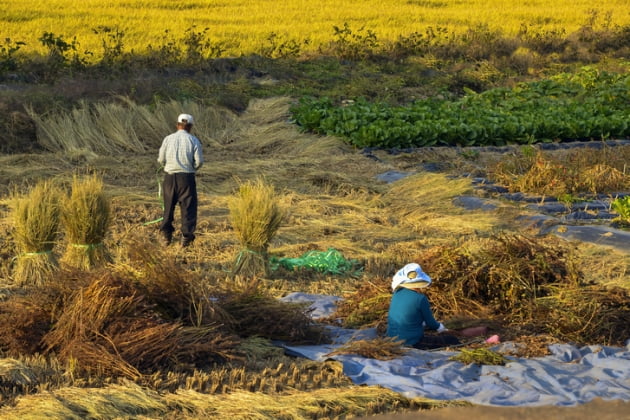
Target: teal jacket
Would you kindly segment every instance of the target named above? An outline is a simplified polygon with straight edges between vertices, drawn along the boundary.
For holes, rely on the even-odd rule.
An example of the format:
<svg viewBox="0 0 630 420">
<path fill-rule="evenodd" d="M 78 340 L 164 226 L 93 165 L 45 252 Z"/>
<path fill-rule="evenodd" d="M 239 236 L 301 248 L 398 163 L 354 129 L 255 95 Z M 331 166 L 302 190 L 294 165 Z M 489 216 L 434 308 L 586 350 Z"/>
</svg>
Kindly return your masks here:
<svg viewBox="0 0 630 420">
<path fill-rule="evenodd" d="M 439 326 L 432 313 L 428 299 L 425 295 L 419 292 L 401 287 L 393 293 L 388 314 L 387 333 L 388 337 L 396 337 L 401 340 L 405 341 L 405 345 L 412 346 L 420 341 L 424 335 L 424 330 L 423 321 L 428 329 L 436 330 Z"/>
</svg>

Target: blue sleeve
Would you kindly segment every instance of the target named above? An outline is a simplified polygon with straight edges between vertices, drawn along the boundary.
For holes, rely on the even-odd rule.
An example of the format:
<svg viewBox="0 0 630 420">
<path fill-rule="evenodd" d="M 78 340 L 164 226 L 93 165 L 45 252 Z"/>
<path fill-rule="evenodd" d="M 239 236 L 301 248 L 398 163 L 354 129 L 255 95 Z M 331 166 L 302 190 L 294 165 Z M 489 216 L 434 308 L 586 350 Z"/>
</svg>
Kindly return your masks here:
<svg viewBox="0 0 630 420">
<path fill-rule="evenodd" d="M 424 295 L 420 303 L 420 311 L 427 328 L 433 330 L 437 330 L 439 327 L 439 322 L 436 321 L 432 313 L 428 299 Z"/>
</svg>

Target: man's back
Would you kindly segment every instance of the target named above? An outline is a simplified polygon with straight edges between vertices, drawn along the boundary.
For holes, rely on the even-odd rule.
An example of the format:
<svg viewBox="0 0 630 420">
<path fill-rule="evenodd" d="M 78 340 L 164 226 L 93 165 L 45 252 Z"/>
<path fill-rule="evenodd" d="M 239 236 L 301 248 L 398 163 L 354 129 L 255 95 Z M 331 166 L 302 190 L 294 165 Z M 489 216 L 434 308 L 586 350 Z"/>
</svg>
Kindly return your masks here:
<svg viewBox="0 0 630 420">
<path fill-rule="evenodd" d="M 164 166 L 164 171 L 170 174 L 177 173 L 193 173 L 200 168 L 203 163 L 202 151 L 200 142 L 196 137 L 182 129 L 164 138 L 162 145 L 159 152 L 158 162 Z"/>
</svg>

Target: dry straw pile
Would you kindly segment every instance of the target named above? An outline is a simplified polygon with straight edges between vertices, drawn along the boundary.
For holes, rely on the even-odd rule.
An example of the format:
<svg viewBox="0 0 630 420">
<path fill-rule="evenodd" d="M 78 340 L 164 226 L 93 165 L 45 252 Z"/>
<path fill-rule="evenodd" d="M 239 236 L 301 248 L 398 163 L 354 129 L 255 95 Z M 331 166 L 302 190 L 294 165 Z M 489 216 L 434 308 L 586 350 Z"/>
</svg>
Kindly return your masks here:
<svg viewBox="0 0 630 420">
<path fill-rule="evenodd" d="M 44 285 L 54 271 L 59 267 L 53 251 L 59 233 L 60 215 L 60 203 L 61 191 L 52 182 L 42 181 L 33 187 L 27 195 L 14 197 L 12 217 L 14 229 L 13 234 L 16 249 L 18 253 L 15 264 L 13 278 L 15 283 L 19 285 L 32 285 L 39 286 Z"/>
<path fill-rule="evenodd" d="M 67 247 L 61 261 L 70 266 L 81 269 L 89 269 L 107 262 L 109 258 L 104 242 L 110 221 L 110 209 L 109 200 L 104 191 L 103 180 L 95 174 L 82 178 L 74 175 L 71 192 L 63 204 L 62 220 L 67 242 Z"/>
<path fill-rule="evenodd" d="M 539 151 L 534 154 L 533 150 L 524 148 L 518 153 L 502 160 L 489 170 L 491 177 L 507 186 L 511 191 L 537 194 L 556 197 L 568 194 L 588 193 L 592 194 L 621 192 L 630 188 L 630 177 L 627 164 L 630 153 L 627 148 L 605 148 L 599 154 L 587 149 L 569 150 L 555 155 L 545 152 Z"/>
<path fill-rule="evenodd" d="M 46 288 L 30 288 L 17 291 L 0 301 L 0 352 L 16 356 L 32 355 L 38 353 L 58 358 L 62 362 L 73 366 L 73 374 L 103 377 L 124 377 L 136 380 L 164 371 L 188 372 L 194 368 L 206 368 L 213 364 L 242 363 L 246 355 L 240 345 L 243 338 L 254 337 L 285 340 L 289 342 L 319 342 L 325 338 L 321 328 L 313 326 L 305 305 L 284 303 L 271 296 L 255 281 L 242 285 L 237 281 L 224 283 L 221 287 L 210 284 L 201 272 L 187 271 L 155 244 L 147 244 L 140 238 L 130 239 L 124 244 L 129 253 L 117 265 L 87 270 L 58 270 Z"/>
<path fill-rule="evenodd" d="M 48 352 L 55 352 L 63 361 L 76 360 L 81 370 L 96 374 L 120 376 L 137 379 L 146 372 L 180 363 L 187 363 L 204 359 L 209 362 L 230 355 L 238 340 L 223 332 L 217 325 L 189 326 L 178 320 L 165 318 L 156 311 L 157 304 L 148 298 L 149 294 L 139 285 L 110 273 L 102 273 L 88 284 L 68 296 L 54 327 L 44 338 Z"/>
<path fill-rule="evenodd" d="M 432 286 L 425 291 L 439 320 L 443 319 L 450 330 L 477 325 L 486 325 L 498 331 L 504 339 L 513 339 L 523 335 L 552 335 L 556 340 L 588 344 L 622 345 L 630 333 L 627 320 L 630 315 L 630 294 L 627 289 L 586 283 L 572 250 L 556 238 L 533 238 L 525 235 L 502 233 L 457 244 L 430 247 L 413 257 L 434 280 Z M 369 282 L 365 282 L 347 295 L 330 319 L 342 318 L 344 325 L 355 328 L 372 326 L 384 332 L 391 293 L 389 277 L 378 277 Z"/>
</svg>

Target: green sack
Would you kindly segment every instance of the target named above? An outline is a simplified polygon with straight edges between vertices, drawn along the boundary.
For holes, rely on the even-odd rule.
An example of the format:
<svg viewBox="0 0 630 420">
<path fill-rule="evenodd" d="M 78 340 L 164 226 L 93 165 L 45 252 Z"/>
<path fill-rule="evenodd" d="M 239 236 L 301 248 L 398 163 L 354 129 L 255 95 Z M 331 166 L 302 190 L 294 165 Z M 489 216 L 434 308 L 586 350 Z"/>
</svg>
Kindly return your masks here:
<svg viewBox="0 0 630 420">
<path fill-rule="evenodd" d="M 330 248 L 326 251 L 315 251 L 317 250 L 308 251 L 298 258 L 271 258 L 271 268 L 276 269 L 281 266 L 286 269 L 291 270 L 302 268 L 310 269 L 324 273 L 337 274 L 348 274 L 357 275 L 363 269 L 358 266 L 359 262 L 356 260 L 346 260 L 341 253 L 333 248 Z"/>
</svg>

